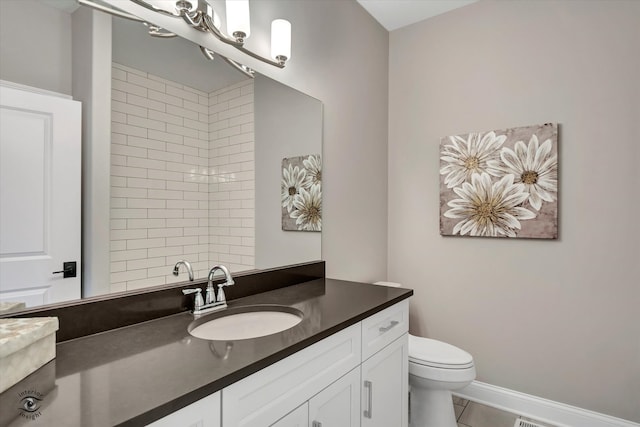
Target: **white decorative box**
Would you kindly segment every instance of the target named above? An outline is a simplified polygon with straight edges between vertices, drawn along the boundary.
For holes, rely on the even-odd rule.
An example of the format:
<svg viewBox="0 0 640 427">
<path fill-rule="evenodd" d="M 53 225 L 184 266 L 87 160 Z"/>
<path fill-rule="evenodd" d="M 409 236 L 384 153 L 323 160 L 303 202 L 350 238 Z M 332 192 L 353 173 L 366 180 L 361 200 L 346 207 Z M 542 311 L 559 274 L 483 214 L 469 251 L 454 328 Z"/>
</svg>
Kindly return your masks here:
<svg viewBox="0 0 640 427">
<path fill-rule="evenodd" d="M 24 302 L 18 302 L 0 301 L 0 314 L 4 315 L 13 312 L 26 308 L 26 306 Z"/>
<path fill-rule="evenodd" d="M 20 318 L 0 319 L 0 393 L 22 380 L 48 362 L 55 358 L 56 350 L 55 346 L 56 342 L 55 333 L 59 328 L 58 317 L 44 317 L 42 318 Z"/>
</svg>

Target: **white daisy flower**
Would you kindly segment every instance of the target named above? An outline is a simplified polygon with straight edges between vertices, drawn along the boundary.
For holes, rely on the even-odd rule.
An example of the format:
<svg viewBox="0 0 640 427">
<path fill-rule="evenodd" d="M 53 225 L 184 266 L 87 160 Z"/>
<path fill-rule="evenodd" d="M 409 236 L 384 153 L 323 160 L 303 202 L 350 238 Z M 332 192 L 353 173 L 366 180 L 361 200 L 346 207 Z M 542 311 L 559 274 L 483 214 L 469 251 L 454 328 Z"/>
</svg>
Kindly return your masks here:
<svg viewBox="0 0 640 427">
<path fill-rule="evenodd" d="M 300 192 L 294 198 L 294 210 L 291 212 L 290 217 L 296 219 L 296 223 L 298 230 L 317 231 L 321 231 L 322 225 L 322 201 L 320 185 L 313 185 L 308 191 L 304 188 L 300 188 Z"/>
<path fill-rule="evenodd" d="M 306 179 L 304 183 L 304 187 L 308 190 L 310 189 L 312 185 L 321 184 L 322 170 L 322 161 L 319 155 L 310 155 L 303 161 L 303 165 L 306 170 Z"/>
<path fill-rule="evenodd" d="M 471 175 L 471 183 L 467 182 L 463 183 L 461 187 L 454 188 L 454 192 L 461 198 L 449 201 L 448 205 L 452 208 L 444 213 L 445 217 L 455 219 L 463 219 L 453 227 L 453 234 L 477 236 L 501 236 L 516 237 L 516 229 L 521 229 L 520 221 L 535 218 L 535 213 L 520 206 L 530 196 L 525 190 L 524 184 L 514 184 L 514 175 L 506 175 L 496 182 L 492 184 L 489 174 L 483 173 Z"/>
<path fill-rule="evenodd" d="M 464 182 L 469 182 L 473 173 L 487 173 L 494 176 L 500 176 L 499 164 L 498 157 L 500 148 L 507 138 L 506 135 L 497 136 L 493 131 L 483 135 L 480 133 L 470 133 L 466 140 L 459 136 L 449 136 L 450 144 L 444 145 L 440 159 L 448 164 L 440 168 L 440 175 L 446 175 L 444 182 L 448 188 L 453 188 L 458 186 Z"/>
<path fill-rule="evenodd" d="M 290 164 L 287 168 L 283 168 L 281 186 L 281 195 L 282 207 L 286 208 L 288 213 L 294 209 L 294 199 L 302 187 L 306 177 L 306 172 L 304 168 L 294 167 Z"/>
<path fill-rule="evenodd" d="M 539 212 L 543 201 L 554 202 L 557 191 L 557 154 L 552 154 L 552 143 L 550 139 L 539 145 L 537 136 L 533 134 L 527 147 L 523 141 L 517 141 L 514 146 L 514 150 L 504 147 L 499 155 L 505 165 L 502 169 L 503 174 L 513 174 L 516 178 L 515 182 L 524 184 L 526 190 L 529 194 L 528 203 Z"/>
</svg>

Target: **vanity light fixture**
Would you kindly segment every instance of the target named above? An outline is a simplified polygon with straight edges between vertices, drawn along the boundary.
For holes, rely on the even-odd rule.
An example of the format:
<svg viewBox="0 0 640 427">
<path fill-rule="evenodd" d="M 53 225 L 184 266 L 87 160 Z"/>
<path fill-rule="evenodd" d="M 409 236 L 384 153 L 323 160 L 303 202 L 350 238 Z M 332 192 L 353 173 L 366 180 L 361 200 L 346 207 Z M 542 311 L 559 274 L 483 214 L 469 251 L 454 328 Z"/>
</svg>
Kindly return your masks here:
<svg viewBox="0 0 640 427">
<path fill-rule="evenodd" d="M 141 19 L 134 15 L 97 3 L 92 0 L 76 0 L 78 4 L 90 7 L 97 10 L 110 14 L 117 17 L 122 18 L 141 23 L 146 26 L 148 30 L 148 34 L 154 37 L 167 38 L 175 37 L 178 36 L 174 33 L 166 31 L 154 24 L 152 24 Z"/>
<path fill-rule="evenodd" d="M 178 1 L 172 0 L 149 0 L 150 4 L 140 0 L 131 0 L 132 2 L 161 13 L 172 16 L 183 16 L 186 21 L 194 27 L 202 31 L 209 31 L 209 28 L 215 28 L 218 33 L 222 35 L 220 31 L 220 19 L 211 6 L 207 4 L 205 14 L 193 7 L 193 2 L 182 0 Z M 78 4 L 90 7 L 117 17 L 139 22 L 146 26 L 150 36 L 161 38 L 169 38 L 178 36 L 175 33 L 169 32 L 155 25 L 145 21 L 132 14 L 96 3 L 92 0 L 77 0 Z M 203 46 L 199 46 L 202 53 L 208 60 L 214 60 L 216 55 L 222 59 L 238 71 L 251 78 L 255 78 L 255 71 L 249 67 L 215 52 Z M 249 53 L 254 57 L 283 69 L 287 56 L 280 55 L 277 63 L 274 62 L 255 54 Z M 157 6 L 175 5 L 176 10 L 181 11 L 179 15 L 172 14 Z M 241 29 L 235 32 L 243 39 L 248 36 L 248 32 L 241 31 L 242 27 L 238 27 Z M 287 51 L 282 49 L 282 52 L 290 52 L 290 43 Z M 251 52 L 243 48 L 239 49 L 246 52 Z M 199 0 L 192 0 L 196 5 Z"/>
<path fill-rule="evenodd" d="M 227 31 L 232 35 L 230 36 L 222 32 L 219 17 L 214 8 L 213 0 L 179 0 L 175 1 L 129 0 L 134 3 L 153 11 L 168 16 L 181 18 L 192 27 L 200 31 L 209 32 L 221 41 L 232 46 L 246 54 L 261 61 L 279 68 L 284 68 L 286 62 L 291 56 L 291 25 L 288 21 L 281 19 L 273 20 L 272 27 L 271 42 L 272 48 L 271 59 L 251 51 L 244 46 L 245 41 L 250 35 L 250 17 L 248 0 L 226 0 Z M 172 3 L 174 6 L 173 10 L 169 10 L 167 5 Z"/>
</svg>

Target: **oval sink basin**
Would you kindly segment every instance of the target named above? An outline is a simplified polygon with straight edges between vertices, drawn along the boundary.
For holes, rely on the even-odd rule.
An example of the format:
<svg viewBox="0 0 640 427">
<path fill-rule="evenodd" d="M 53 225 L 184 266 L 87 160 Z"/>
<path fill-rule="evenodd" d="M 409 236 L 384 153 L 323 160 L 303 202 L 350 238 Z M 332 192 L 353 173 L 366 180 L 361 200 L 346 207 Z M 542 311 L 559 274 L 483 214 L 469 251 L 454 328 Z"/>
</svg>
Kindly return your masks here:
<svg viewBox="0 0 640 427">
<path fill-rule="evenodd" d="M 188 332 L 193 336 L 201 339 L 227 341 L 240 340 L 261 337 L 284 331 L 293 327 L 302 321 L 304 315 L 301 311 L 291 307 L 274 305 L 260 305 L 256 306 L 235 307 L 227 309 L 221 312 L 212 314 L 196 320 L 189 325 Z"/>
</svg>

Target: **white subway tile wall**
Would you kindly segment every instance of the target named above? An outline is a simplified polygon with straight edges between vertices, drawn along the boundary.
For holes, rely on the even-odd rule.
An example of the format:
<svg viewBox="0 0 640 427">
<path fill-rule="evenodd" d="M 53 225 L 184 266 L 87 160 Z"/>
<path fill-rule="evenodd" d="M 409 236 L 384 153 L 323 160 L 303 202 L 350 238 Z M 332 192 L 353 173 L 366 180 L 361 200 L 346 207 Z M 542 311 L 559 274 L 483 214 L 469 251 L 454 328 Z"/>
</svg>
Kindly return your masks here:
<svg viewBox="0 0 640 427">
<path fill-rule="evenodd" d="M 210 258 L 233 268 L 246 270 L 255 266 L 255 188 L 253 79 L 210 93 L 209 98 L 209 138 L 210 142 L 209 201 L 209 237 Z"/>
<path fill-rule="evenodd" d="M 186 280 L 186 273 L 176 277 L 172 275 L 173 264 L 180 259 L 190 260 L 197 278 L 206 277 L 209 267 L 223 262 L 232 272 L 253 269 L 255 264 L 254 178 L 253 81 L 248 80 L 210 94 L 113 62 L 112 77 L 111 204 L 111 291 L 116 292 Z"/>
</svg>

